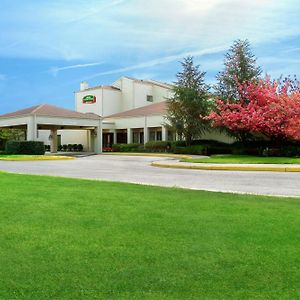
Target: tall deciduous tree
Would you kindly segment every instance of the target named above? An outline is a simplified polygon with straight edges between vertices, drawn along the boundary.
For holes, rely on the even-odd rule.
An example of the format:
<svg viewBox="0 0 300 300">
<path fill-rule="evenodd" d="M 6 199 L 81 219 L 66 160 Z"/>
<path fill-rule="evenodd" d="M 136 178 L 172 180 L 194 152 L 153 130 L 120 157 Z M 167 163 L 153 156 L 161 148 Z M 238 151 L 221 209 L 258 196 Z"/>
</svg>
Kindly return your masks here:
<svg viewBox="0 0 300 300">
<path fill-rule="evenodd" d="M 242 97 L 238 103 L 225 103 L 221 101 L 217 101 L 217 109 L 208 117 L 212 122 L 213 127 L 225 127 L 238 135 L 242 141 L 244 133 L 251 133 L 263 135 L 272 140 L 279 142 L 286 139 L 300 140 L 300 91 L 296 89 L 288 82 L 284 83 L 267 79 L 266 81 L 260 81 L 256 84 L 252 83 L 246 84 L 241 88 Z"/>
<path fill-rule="evenodd" d="M 251 52 L 250 44 L 248 40 L 236 40 L 228 52 L 225 56 L 224 63 L 224 70 L 218 73 L 217 78 L 217 83 L 215 87 L 216 93 L 218 99 L 234 102 L 239 101 L 240 91 L 239 89 L 241 84 L 252 82 L 258 80 L 262 72 L 261 68 L 256 65 L 256 59 L 255 55 Z"/>
<path fill-rule="evenodd" d="M 193 139 L 200 137 L 204 130 L 207 129 L 207 122 L 199 117 L 208 115 L 209 102 L 208 100 L 209 96 L 208 92 L 210 87 L 205 82 L 205 72 L 200 71 L 200 67 L 194 64 L 193 57 L 186 57 L 181 64 L 182 64 L 182 71 L 177 74 L 177 81 L 174 86 L 173 90 L 174 94 L 172 98 L 168 100 L 168 110 L 166 118 L 171 127 L 175 129 L 179 135 L 183 136 L 187 145 L 190 145 Z"/>
</svg>

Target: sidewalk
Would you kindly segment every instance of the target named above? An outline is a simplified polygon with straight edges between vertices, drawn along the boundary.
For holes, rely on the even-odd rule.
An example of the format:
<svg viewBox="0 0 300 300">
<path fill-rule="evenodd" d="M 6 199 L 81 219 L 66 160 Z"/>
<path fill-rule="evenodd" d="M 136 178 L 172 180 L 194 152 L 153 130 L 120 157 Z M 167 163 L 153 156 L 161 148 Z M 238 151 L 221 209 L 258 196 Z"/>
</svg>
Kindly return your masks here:
<svg viewBox="0 0 300 300">
<path fill-rule="evenodd" d="M 156 167 L 169 168 L 187 169 L 206 170 L 213 170 L 234 171 L 257 171 L 280 172 L 300 172 L 300 164 L 226 164 L 204 163 L 197 163 L 181 162 L 178 160 L 162 160 L 160 161 L 152 162 L 152 166 Z"/>
</svg>

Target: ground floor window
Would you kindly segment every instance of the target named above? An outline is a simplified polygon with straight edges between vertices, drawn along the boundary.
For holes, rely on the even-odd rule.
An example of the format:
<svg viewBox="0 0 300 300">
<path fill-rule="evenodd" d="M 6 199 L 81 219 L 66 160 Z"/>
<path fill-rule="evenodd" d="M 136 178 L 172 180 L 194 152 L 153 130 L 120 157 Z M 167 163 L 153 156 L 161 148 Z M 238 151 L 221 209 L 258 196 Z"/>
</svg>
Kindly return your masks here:
<svg viewBox="0 0 300 300">
<path fill-rule="evenodd" d="M 123 132 L 117 132 L 117 143 L 125 143 L 126 145 L 127 141 L 127 132 L 125 131 L 121 131 Z"/>
<path fill-rule="evenodd" d="M 142 131 L 133 131 L 133 143 L 138 144 L 143 144 L 144 142 L 144 132 Z"/>
<path fill-rule="evenodd" d="M 175 141 L 176 139 L 176 135 L 175 131 L 169 130 L 168 129 L 167 136 L 167 140 L 170 141 Z"/>
<path fill-rule="evenodd" d="M 157 141 L 161 141 L 162 139 L 162 131 L 157 131 L 156 134 L 156 139 Z"/>
<path fill-rule="evenodd" d="M 162 139 L 162 130 L 159 126 L 159 128 L 151 128 L 149 131 L 149 141 L 161 141 Z"/>
</svg>

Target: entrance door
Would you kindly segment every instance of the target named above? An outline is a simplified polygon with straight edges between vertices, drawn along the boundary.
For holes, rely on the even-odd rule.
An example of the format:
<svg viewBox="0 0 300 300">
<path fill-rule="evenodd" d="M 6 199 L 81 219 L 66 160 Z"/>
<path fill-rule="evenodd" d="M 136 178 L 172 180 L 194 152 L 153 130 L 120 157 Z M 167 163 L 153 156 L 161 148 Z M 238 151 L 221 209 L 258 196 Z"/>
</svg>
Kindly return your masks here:
<svg viewBox="0 0 300 300">
<path fill-rule="evenodd" d="M 103 133 L 103 148 L 111 148 L 113 143 L 113 133 Z"/>
</svg>

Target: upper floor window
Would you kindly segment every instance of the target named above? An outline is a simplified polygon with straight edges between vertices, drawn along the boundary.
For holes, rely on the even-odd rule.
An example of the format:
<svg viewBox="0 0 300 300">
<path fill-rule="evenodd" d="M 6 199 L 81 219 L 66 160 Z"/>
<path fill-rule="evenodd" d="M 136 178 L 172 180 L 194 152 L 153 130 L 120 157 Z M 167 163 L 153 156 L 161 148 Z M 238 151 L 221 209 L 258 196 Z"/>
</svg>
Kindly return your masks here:
<svg viewBox="0 0 300 300">
<path fill-rule="evenodd" d="M 147 95 L 147 101 L 149 102 L 153 102 L 153 96 L 151 95 Z"/>
</svg>

